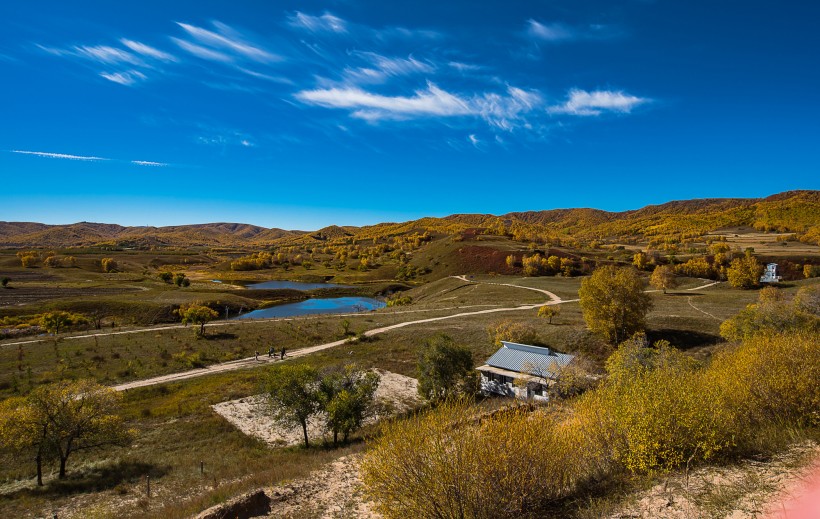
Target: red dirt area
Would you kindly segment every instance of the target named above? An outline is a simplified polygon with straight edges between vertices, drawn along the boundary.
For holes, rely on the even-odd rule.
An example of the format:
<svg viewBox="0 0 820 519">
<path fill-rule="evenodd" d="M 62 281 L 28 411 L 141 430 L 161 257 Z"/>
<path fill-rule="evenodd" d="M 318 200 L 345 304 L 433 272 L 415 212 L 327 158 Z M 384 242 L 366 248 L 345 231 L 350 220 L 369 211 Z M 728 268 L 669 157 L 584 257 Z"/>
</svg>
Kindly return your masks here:
<svg viewBox="0 0 820 519">
<path fill-rule="evenodd" d="M 471 245 L 466 245 L 458 249 L 458 259 L 463 272 L 483 272 L 488 273 L 492 272 L 502 274 L 514 274 L 516 270 L 507 266 L 506 262 L 506 258 L 510 253 L 510 251 L 504 251 L 488 247 L 484 247 Z"/>
</svg>

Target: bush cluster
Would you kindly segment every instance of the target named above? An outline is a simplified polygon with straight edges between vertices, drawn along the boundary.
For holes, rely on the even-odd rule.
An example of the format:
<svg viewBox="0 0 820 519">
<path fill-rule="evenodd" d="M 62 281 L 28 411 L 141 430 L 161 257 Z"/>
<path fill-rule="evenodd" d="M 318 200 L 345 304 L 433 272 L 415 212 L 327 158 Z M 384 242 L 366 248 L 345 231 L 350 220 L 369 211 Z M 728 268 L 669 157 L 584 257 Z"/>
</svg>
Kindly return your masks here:
<svg viewBox="0 0 820 519">
<path fill-rule="evenodd" d="M 539 516 L 550 501 L 573 495 L 583 484 L 622 473 L 649 474 L 682 468 L 738 452 L 773 425 L 820 426 L 820 336 L 799 331 L 783 334 L 756 336 L 715 356 L 708 366 L 702 365 L 664 343 L 649 347 L 641 336 L 622 344 L 607 364 L 609 375 L 601 385 L 564 406 L 531 413 L 517 410 L 476 421 L 473 408 L 464 402 L 451 402 L 411 418 L 386 424 L 363 463 L 362 472 L 367 491 L 385 517 L 516 517 Z"/>
</svg>

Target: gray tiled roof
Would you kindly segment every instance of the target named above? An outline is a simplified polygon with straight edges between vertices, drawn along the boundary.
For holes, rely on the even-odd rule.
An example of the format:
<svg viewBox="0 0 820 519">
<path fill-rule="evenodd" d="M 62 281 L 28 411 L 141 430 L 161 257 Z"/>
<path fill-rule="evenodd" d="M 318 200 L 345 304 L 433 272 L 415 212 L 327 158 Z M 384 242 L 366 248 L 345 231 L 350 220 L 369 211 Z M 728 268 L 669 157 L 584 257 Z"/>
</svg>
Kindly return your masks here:
<svg viewBox="0 0 820 519">
<path fill-rule="evenodd" d="M 511 371 L 522 372 L 525 366 L 529 368 L 529 375 L 544 375 L 549 372 L 548 376 L 554 377 L 556 373 L 552 373 L 555 367 L 563 367 L 571 362 L 574 356 L 560 353 L 553 351 L 548 348 L 502 341 L 503 346 L 487 360 L 486 364 L 490 366 Z"/>
</svg>

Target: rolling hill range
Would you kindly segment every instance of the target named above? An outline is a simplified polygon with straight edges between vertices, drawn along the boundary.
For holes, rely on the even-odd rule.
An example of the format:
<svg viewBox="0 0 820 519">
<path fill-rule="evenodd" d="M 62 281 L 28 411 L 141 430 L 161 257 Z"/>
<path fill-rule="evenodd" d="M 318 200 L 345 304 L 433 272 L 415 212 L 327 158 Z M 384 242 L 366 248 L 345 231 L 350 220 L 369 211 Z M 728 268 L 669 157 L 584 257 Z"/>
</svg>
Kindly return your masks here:
<svg viewBox="0 0 820 519">
<path fill-rule="evenodd" d="M 558 209 L 509 213 L 501 216 L 486 214 L 459 214 L 438 218 L 429 217 L 400 223 L 384 223 L 362 227 L 340 226 L 335 225 L 311 232 L 286 230 L 235 223 L 215 223 L 161 227 L 127 227 L 118 225 L 83 222 L 66 225 L 49 225 L 27 222 L 0 222 L 0 246 L 10 248 L 47 247 L 111 246 L 144 248 L 153 247 L 259 247 L 275 245 L 320 243 L 348 239 L 374 239 L 423 232 L 450 235 L 468 232 L 487 231 L 515 236 L 523 240 L 586 240 L 611 241 L 624 240 L 683 239 L 696 237 L 722 229 L 744 227 L 758 230 L 794 233 L 804 242 L 820 243 L 820 191 L 801 190 L 782 193 L 759 199 L 699 199 L 670 202 L 622 212 L 609 212 L 590 208 Z"/>
</svg>

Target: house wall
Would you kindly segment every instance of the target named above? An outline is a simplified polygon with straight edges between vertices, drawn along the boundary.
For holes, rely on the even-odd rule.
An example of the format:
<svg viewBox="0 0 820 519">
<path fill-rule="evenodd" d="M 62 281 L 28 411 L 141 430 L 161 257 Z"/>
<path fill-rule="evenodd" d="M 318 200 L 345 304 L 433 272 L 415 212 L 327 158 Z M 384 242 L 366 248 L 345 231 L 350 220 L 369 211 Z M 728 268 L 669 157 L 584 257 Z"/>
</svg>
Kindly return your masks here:
<svg viewBox="0 0 820 519">
<path fill-rule="evenodd" d="M 549 397 L 545 395 L 544 388 L 539 383 L 539 390 L 541 394 L 527 389 L 526 387 L 517 387 L 513 378 L 490 373 L 481 372 L 481 389 L 483 394 L 488 395 L 494 394 L 508 397 L 512 397 L 524 400 L 547 401 Z"/>
</svg>

